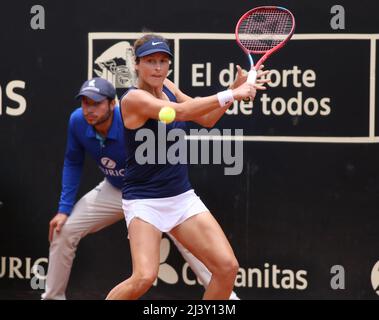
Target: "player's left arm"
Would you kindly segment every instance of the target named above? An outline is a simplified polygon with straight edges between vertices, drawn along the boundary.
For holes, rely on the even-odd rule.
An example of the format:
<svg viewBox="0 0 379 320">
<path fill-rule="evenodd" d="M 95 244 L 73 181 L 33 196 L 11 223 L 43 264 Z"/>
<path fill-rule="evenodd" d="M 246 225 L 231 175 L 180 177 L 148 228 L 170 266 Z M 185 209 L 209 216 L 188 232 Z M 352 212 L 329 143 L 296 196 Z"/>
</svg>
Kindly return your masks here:
<svg viewBox="0 0 379 320">
<path fill-rule="evenodd" d="M 221 108 L 217 110 L 214 110 L 204 115 L 197 118 L 193 121 L 204 127 L 211 127 L 210 118 L 216 117 L 220 118 L 225 111 L 229 108 L 229 105 L 226 106 Z M 194 98 L 191 97 L 185 94 L 172 82 L 168 79 L 166 79 L 164 83 L 170 90 L 172 92 L 173 92 L 176 98 L 179 103 L 194 99 Z"/>
<path fill-rule="evenodd" d="M 170 80 L 166 78 L 164 81 L 164 85 L 172 92 L 173 92 L 176 98 L 178 103 L 179 103 L 187 101 L 192 100 L 193 98 L 185 94 Z"/>
<path fill-rule="evenodd" d="M 237 71 L 237 75 L 235 81 L 230 85 L 230 89 L 232 89 L 236 88 L 242 84 L 247 81 L 247 79 L 248 73 L 242 69 L 239 65 L 236 65 Z M 256 83 L 259 84 L 263 85 L 268 82 L 269 82 L 269 80 L 266 76 L 268 75 L 270 71 L 268 70 L 264 71 L 264 65 L 261 65 L 257 71 L 257 76 Z"/>
<path fill-rule="evenodd" d="M 228 106 L 221 107 L 197 118 L 193 121 L 201 126 L 210 128 L 214 126 L 223 115 L 230 106 L 231 105 L 226 105 Z M 183 102 L 193 98 L 183 93 L 174 83 L 167 79 L 166 79 L 164 83 L 175 95 L 178 101 L 179 102 Z M 264 84 L 270 81 L 265 77 L 270 71 L 262 71 L 263 65 L 259 70 L 255 87 L 258 90 L 265 90 Z M 242 68 L 237 64 L 237 75 L 234 83 L 230 86 L 230 90 L 236 88 L 245 82 L 247 78 L 247 73 L 243 72 Z"/>
</svg>

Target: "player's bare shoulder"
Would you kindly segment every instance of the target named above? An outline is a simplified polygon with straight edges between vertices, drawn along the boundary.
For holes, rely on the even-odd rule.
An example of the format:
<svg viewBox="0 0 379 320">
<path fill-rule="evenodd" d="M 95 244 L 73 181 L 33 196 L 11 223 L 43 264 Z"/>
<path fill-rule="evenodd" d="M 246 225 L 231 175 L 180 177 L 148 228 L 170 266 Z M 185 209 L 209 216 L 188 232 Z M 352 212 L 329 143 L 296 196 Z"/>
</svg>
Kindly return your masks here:
<svg viewBox="0 0 379 320">
<path fill-rule="evenodd" d="M 138 128 L 143 125 L 146 121 L 146 117 L 138 111 L 141 111 L 141 107 L 148 98 L 148 93 L 143 90 L 138 89 L 134 89 L 127 93 L 122 99 L 120 103 L 121 107 L 124 126 L 129 129 L 134 129 Z"/>
<path fill-rule="evenodd" d="M 176 85 L 170 80 L 166 78 L 163 83 L 169 90 L 175 94 L 176 94 L 176 93 L 178 89 Z"/>
<path fill-rule="evenodd" d="M 166 78 L 164 81 L 164 85 L 174 94 L 177 100 L 177 102 L 184 102 L 189 100 L 192 99 L 192 98 L 183 93 L 172 81 Z"/>
<path fill-rule="evenodd" d="M 135 89 L 130 91 L 122 98 L 121 105 L 124 111 L 128 112 L 126 111 L 133 109 L 133 110 L 139 108 L 140 105 L 146 104 L 148 99 L 152 96 L 149 93 L 144 90 L 139 89 Z M 138 109 L 137 111 L 138 114 Z"/>
</svg>

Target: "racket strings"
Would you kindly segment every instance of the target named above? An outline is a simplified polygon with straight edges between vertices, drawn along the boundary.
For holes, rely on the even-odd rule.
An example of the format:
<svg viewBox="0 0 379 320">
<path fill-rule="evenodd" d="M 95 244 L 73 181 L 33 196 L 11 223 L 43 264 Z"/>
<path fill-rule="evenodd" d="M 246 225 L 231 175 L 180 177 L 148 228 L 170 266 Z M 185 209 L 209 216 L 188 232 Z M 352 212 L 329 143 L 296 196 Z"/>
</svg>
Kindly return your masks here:
<svg viewBox="0 0 379 320">
<path fill-rule="evenodd" d="M 238 29 L 239 40 L 245 48 L 251 51 L 268 51 L 285 40 L 291 32 L 293 27 L 293 20 L 290 14 L 285 11 L 274 9 L 265 9 L 253 12 L 243 20 L 242 20 Z"/>
</svg>

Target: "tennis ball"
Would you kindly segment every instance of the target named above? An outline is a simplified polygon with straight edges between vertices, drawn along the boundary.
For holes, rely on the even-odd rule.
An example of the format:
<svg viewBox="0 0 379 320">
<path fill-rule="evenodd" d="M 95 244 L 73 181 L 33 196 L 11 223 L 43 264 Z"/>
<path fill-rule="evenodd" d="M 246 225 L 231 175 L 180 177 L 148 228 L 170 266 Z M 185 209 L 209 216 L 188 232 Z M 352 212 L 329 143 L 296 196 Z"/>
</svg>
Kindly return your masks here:
<svg viewBox="0 0 379 320">
<path fill-rule="evenodd" d="M 176 114 L 175 110 L 171 107 L 162 107 L 159 113 L 159 117 L 160 121 L 165 122 L 163 123 L 168 124 L 174 121 Z"/>
</svg>

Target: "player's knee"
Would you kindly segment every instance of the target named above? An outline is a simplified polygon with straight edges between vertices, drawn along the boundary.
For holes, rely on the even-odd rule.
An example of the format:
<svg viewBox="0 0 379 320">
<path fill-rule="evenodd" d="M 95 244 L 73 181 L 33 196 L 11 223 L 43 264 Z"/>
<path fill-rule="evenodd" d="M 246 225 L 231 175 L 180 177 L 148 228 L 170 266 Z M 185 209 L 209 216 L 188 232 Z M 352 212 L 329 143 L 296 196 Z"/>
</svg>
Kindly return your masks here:
<svg viewBox="0 0 379 320">
<path fill-rule="evenodd" d="M 141 289 L 147 289 L 151 287 L 156 279 L 158 274 L 159 273 L 152 270 L 144 270 L 143 272 L 139 272 L 136 276 L 136 278 L 138 285 Z"/>
<path fill-rule="evenodd" d="M 219 267 L 219 273 L 222 277 L 229 278 L 229 277 L 234 278 L 238 272 L 239 268 L 239 264 L 237 260 L 234 256 L 230 256 L 230 257 L 225 258 L 222 262 Z"/>
</svg>

